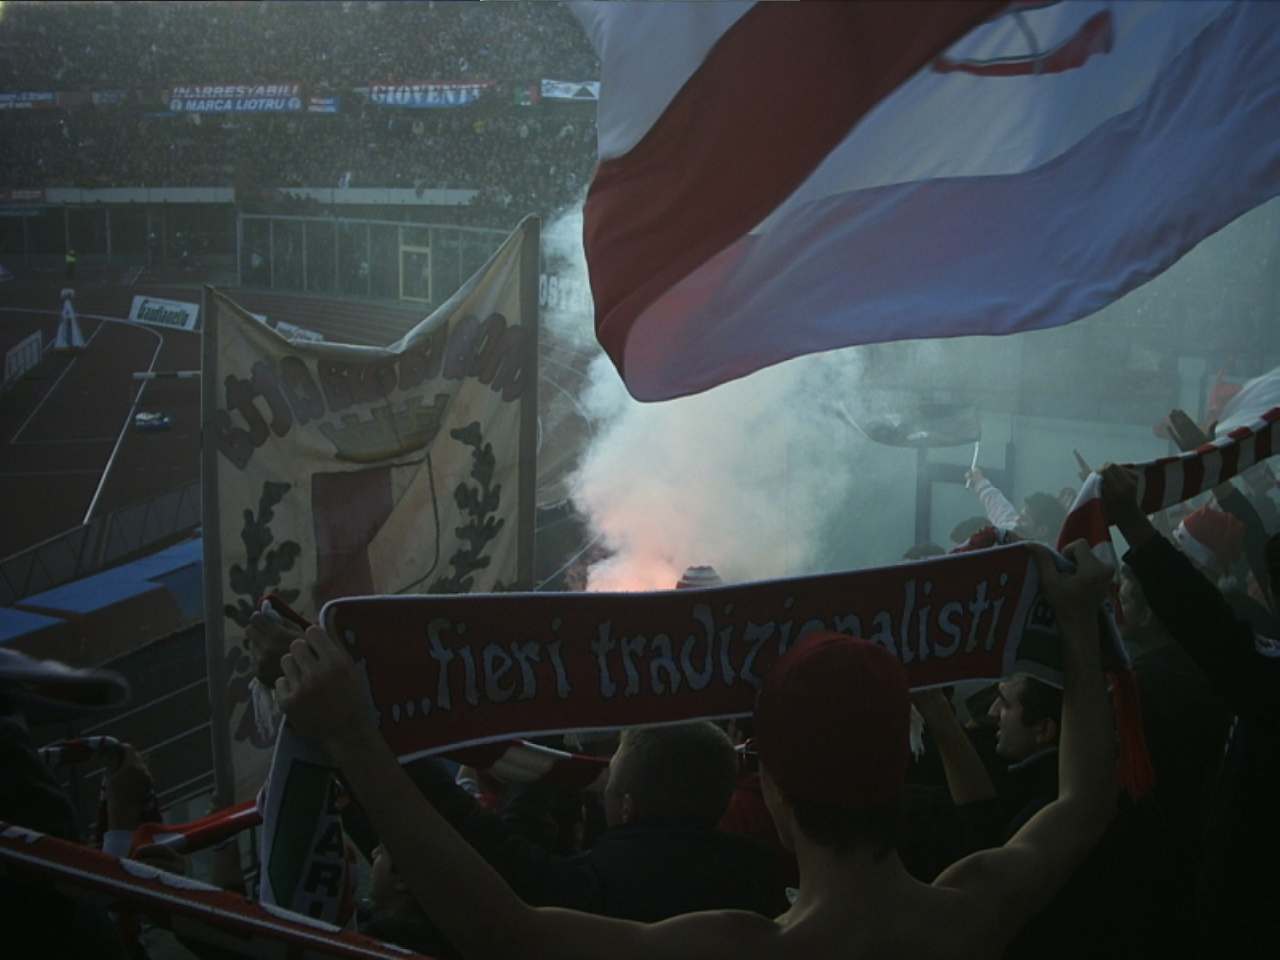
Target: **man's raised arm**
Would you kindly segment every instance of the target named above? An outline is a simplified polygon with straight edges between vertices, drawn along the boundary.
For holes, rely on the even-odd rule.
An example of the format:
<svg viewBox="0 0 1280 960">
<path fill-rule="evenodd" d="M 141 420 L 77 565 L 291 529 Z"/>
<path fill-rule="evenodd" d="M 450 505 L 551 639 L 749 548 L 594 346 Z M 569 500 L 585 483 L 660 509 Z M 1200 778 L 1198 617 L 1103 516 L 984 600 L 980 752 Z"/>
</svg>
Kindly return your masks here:
<svg viewBox="0 0 1280 960">
<path fill-rule="evenodd" d="M 533 908 L 521 901 L 506 883 L 431 806 L 401 767 L 369 716 L 363 682 L 346 651 L 318 627 L 311 627 L 282 660 L 283 674 L 275 687 L 289 722 L 303 735 L 322 741 L 335 764 L 345 776 L 418 903 L 464 958 L 556 955 L 589 958 L 720 957 L 744 960 L 768 956 L 779 928 L 766 918 L 738 911 L 693 914 L 650 925 L 551 908 Z"/>
<path fill-rule="evenodd" d="M 995 940 L 1008 940 L 1059 891 L 1104 833 L 1116 810 L 1115 737 L 1107 690 L 1101 667 L 1098 615 L 1113 571 L 1093 557 L 1084 541 L 1076 541 L 1065 550 L 1077 569 L 1068 575 L 1057 570 L 1049 550 L 1035 547 L 1044 591 L 1055 610 L 1062 639 L 1065 675 L 1059 755 L 1059 796 L 1036 814 L 1002 847 L 976 853 L 954 864 L 938 877 L 934 884 L 971 894 L 978 910 L 975 922 Z"/>
</svg>

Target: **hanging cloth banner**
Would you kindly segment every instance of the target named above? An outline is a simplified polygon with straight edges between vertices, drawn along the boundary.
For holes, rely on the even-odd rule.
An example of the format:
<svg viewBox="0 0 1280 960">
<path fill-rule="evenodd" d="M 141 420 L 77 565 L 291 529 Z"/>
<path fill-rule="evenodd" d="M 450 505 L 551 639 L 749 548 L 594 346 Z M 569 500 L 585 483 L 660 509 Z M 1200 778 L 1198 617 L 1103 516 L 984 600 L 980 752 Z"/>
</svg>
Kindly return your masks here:
<svg viewBox="0 0 1280 960">
<path fill-rule="evenodd" d="M 336 596 L 417 591 L 452 594 L 508 588 L 532 583 L 537 424 L 536 416 L 538 220 L 527 217 L 474 276 L 428 317 L 386 349 L 286 338 L 211 289 L 202 310 L 206 610 L 220 612 L 207 621 L 219 803 L 229 805 L 252 798 L 265 780 L 278 720 L 270 695 L 255 677 L 244 631 L 265 594 L 274 592 L 310 620 L 323 602 Z"/>
</svg>

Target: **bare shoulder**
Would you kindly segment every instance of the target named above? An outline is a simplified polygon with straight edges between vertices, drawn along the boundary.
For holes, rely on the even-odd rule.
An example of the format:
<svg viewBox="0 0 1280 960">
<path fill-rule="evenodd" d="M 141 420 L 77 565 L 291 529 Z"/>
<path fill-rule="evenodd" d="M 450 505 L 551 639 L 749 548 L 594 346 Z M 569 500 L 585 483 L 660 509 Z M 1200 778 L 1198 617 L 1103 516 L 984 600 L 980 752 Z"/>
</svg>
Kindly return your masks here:
<svg viewBox="0 0 1280 960">
<path fill-rule="evenodd" d="M 935 881 L 933 885 L 920 884 L 910 910 L 899 915 L 900 927 L 893 933 L 900 943 L 910 944 L 910 954 L 935 958 L 1000 957 L 1004 940 L 997 935 L 999 912 L 980 889 L 971 884 L 953 886 Z"/>
<path fill-rule="evenodd" d="M 726 910 L 704 912 L 684 915 L 653 925 L 652 933 L 662 941 L 654 945 L 663 947 L 663 956 L 671 956 L 665 949 L 677 942 L 681 944 L 680 954 L 701 957 L 724 957 L 736 960 L 763 960 L 783 955 L 784 928 L 775 921 L 748 911 Z"/>
<path fill-rule="evenodd" d="M 938 910 L 956 922 L 957 927 L 974 946 L 985 944 L 999 949 L 1021 926 L 1027 915 L 1026 892 L 1016 883 L 1027 854 L 1016 846 L 1006 846 L 976 852 L 954 863 L 939 875 L 931 887 Z"/>
<path fill-rule="evenodd" d="M 590 960 L 606 955 L 615 960 L 653 960 L 656 956 L 669 960 L 720 960 L 773 960 L 784 956 L 781 943 L 782 928 L 774 921 L 746 911 L 710 911 L 683 915 L 657 923 L 647 924 L 596 916 L 555 908 L 537 908 L 530 912 L 539 919 L 534 928 L 512 942 L 535 955 L 553 952 L 563 957 Z"/>
</svg>

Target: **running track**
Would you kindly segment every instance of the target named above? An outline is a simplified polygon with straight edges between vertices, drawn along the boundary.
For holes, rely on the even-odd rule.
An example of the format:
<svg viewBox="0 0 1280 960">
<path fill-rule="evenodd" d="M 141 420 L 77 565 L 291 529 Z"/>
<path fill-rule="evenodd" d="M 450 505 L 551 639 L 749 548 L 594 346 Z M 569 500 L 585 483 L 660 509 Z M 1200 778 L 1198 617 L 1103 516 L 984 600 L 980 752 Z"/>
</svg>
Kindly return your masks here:
<svg viewBox="0 0 1280 960">
<path fill-rule="evenodd" d="M 43 364 L 0 401 L 0 557 L 4 557 L 124 506 L 164 494 L 199 478 L 199 380 L 132 381 L 133 371 L 199 369 L 199 334 L 125 322 L 133 293 L 148 293 L 193 302 L 199 295 L 196 289 L 133 289 L 117 287 L 83 291 L 78 301 L 87 349 L 75 355 L 46 354 Z M 539 523 L 539 581 L 552 579 L 561 572 L 564 551 L 581 552 L 544 525 L 561 526 L 568 495 L 568 479 L 591 433 L 590 419 L 577 400 L 586 387 L 591 353 L 543 338 L 541 351 L 538 507 L 545 512 Z M 349 342 L 389 341 L 421 318 L 414 307 L 390 307 L 232 290 L 242 305 Z M 38 328 L 50 344 L 57 328 L 57 291 L 6 297 L 0 308 L 0 352 Z M 167 432 L 144 433 L 131 428 L 131 410 L 162 411 L 174 421 Z M 582 532 L 574 530 L 569 539 L 576 542 Z"/>
<path fill-rule="evenodd" d="M 62 355 L 49 351 L 40 367 L 0 400 L 0 503 L 4 504 L 0 536 L 0 556 L 6 556 L 79 525 L 89 518 L 159 495 L 197 478 L 199 459 L 199 380 L 135 383 L 132 372 L 199 368 L 199 335 L 82 314 L 81 325 L 87 348 L 75 354 Z M 38 328 L 51 343 L 57 327 L 57 311 L 0 307 L 0 349 L 6 349 Z M 174 421 L 168 432 L 142 433 L 130 428 L 135 404 L 137 410 L 160 410 Z"/>
</svg>

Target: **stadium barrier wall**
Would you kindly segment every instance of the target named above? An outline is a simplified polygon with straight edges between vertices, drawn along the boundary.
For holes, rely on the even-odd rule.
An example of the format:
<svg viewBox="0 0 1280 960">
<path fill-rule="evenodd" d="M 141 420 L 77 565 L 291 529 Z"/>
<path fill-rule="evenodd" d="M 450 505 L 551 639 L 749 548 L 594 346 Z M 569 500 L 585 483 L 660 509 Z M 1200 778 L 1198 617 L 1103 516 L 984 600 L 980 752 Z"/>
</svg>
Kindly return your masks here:
<svg viewBox="0 0 1280 960">
<path fill-rule="evenodd" d="M 154 545 L 200 527 L 201 481 L 196 480 L 153 499 L 126 506 L 33 546 L 0 561 L 0 605 L 11 605 L 24 598 L 94 574 Z"/>
</svg>

